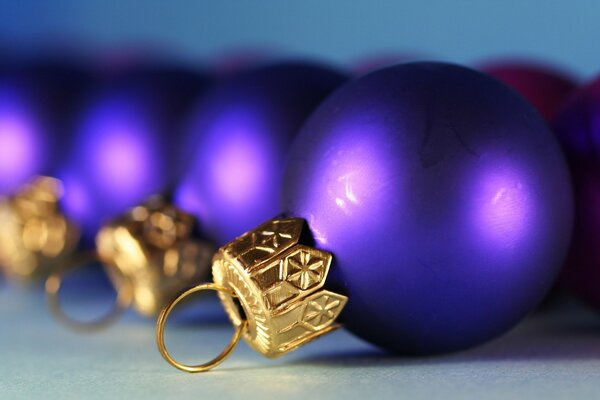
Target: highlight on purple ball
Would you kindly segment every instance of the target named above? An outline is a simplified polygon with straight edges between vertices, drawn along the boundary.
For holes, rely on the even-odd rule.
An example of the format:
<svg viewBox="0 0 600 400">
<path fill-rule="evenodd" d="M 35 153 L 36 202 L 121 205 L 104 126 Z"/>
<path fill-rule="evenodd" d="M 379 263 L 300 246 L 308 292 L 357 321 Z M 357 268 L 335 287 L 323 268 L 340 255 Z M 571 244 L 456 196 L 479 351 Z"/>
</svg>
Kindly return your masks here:
<svg viewBox="0 0 600 400">
<path fill-rule="evenodd" d="M 19 93 L 18 89 L 6 85 L 0 78 L 0 194 L 4 195 L 13 193 L 33 176 L 42 172 L 45 167 L 46 138 L 47 130 L 36 111 L 35 107 L 25 93 Z"/>
<path fill-rule="evenodd" d="M 530 235 L 530 231 L 534 228 L 536 219 L 541 217 L 536 214 L 537 210 L 535 205 L 536 197 L 532 190 L 531 178 L 526 175 L 526 166 L 509 165 L 495 166 L 483 171 L 476 177 L 472 187 L 466 189 L 472 193 L 472 201 L 471 205 L 473 212 L 470 220 L 474 227 L 474 235 L 478 235 L 481 241 L 493 248 L 497 246 L 504 246 L 508 247 L 517 246 Z"/>
</svg>

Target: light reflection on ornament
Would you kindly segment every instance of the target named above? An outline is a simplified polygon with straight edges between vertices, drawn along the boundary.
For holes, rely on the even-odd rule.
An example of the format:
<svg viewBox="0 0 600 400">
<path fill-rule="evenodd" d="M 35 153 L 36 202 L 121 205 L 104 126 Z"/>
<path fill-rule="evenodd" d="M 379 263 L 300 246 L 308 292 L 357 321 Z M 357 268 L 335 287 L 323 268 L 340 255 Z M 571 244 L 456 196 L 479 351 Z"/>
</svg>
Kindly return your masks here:
<svg viewBox="0 0 600 400">
<path fill-rule="evenodd" d="M 135 126 L 128 126 L 127 121 L 117 121 L 114 126 L 105 126 L 100 128 L 103 132 L 98 144 L 97 155 L 91 159 L 93 171 L 98 178 L 98 183 L 105 187 L 110 187 L 114 190 L 136 192 L 148 183 L 150 177 L 143 172 L 152 168 L 149 164 L 149 155 L 144 151 L 143 136 Z"/>
<path fill-rule="evenodd" d="M 495 168 L 484 172 L 480 178 L 479 187 L 475 190 L 474 199 L 476 203 L 474 217 L 474 221 L 480 234 L 487 240 L 491 240 L 494 245 L 500 244 L 510 247 L 517 245 L 526 236 L 528 227 L 532 223 L 531 219 L 535 217 L 535 210 L 531 203 L 533 203 L 526 178 L 520 175 L 517 170 Z"/>
<path fill-rule="evenodd" d="M 306 189 L 306 207 L 320 212 L 307 216 L 316 241 L 322 245 L 326 245 L 328 241 L 328 229 L 320 229 L 320 225 L 341 227 L 334 232 L 342 232 L 346 235 L 362 232 L 365 226 L 373 227 L 371 212 L 383 212 L 386 206 L 380 201 L 381 197 L 377 195 L 393 178 L 386 173 L 392 169 L 385 167 L 386 161 L 380 156 L 386 145 L 378 138 L 378 134 L 367 124 L 356 120 L 338 129 L 339 134 L 347 140 L 336 140 L 337 135 L 333 134 L 331 140 L 321 145 L 323 149 L 327 149 L 326 156 L 320 159 L 315 168 L 323 173 L 322 179 Z"/>
<path fill-rule="evenodd" d="M 230 205 L 235 206 L 247 201 L 252 202 L 257 201 L 258 193 L 253 189 L 267 184 L 269 177 L 267 164 L 269 163 L 268 154 L 263 147 L 269 143 L 257 143 L 255 137 L 260 136 L 255 133 L 261 128 L 251 119 L 234 115 L 230 118 L 224 118 L 219 121 L 220 125 L 215 127 L 214 138 L 227 137 L 228 141 L 214 141 L 212 149 L 213 154 L 211 158 L 215 161 L 209 164 L 210 176 L 221 200 Z"/>
<path fill-rule="evenodd" d="M 356 141 L 343 144 L 331 161 L 334 166 L 325 170 L 331 173 L 331 184 L 327 191 L 328 195 L 332 198 L 339 209 L 345 214 L 349 215 L 357 213 L 363 210 L 364 203 L 370 201 L 370 193 L 375 190 L 373 176 L 377 176 L 379 172 L 377 166 L 378 160 L 372 156 L 373 152 L 368 148 L 374 144 L 360 140 L 360 137 L 355 136 Z M 367 207 L 376 205 L 367 203 Z M 348 160 L 353 160 L 353 162 L 348 162 Z"/>
<path fill-rule="evenodd" d="M 156 167 L 162 165 L 162 155 L 157 147 L 156 138 L 159 134 L 155 132 L 150 119 L 143 110 L 135 107 L 136 101 L 132 100 L 128 102 L 117 100 L 110 101 L 94 110 L 86 119 L 82 135 L 83 145 L 80 150 L 84 161 L 86 175 L 92 179 L 98 191 L 107 196 L 113 196 L 117 202 L 135 203 L 151 193 L 159 191 L 164 183 L 164 173 Z"/>
<path fill-rule="evenodd" d="M 257 213 L 266 219 L 277 207 L 277 197 L 258 188 L 268 188 L 275 192 L 281 178 L 280 165 L 284 156 L 273 151 L 273 139 L 268 136 L 273 128 L 263 126 L 254 115 L 259 114 L 250 108 L 231 107 L 233 109 L 214 114 L 214 121 L 204 133 L 203 145 L 198 146 L 194 165 L 179 186 L 175 194 L 176 204 L 196 215 L 204 226 L 235 226 L 246 221 L 249 226 L 257 217 Z M 228 209 L 226 213 L 215 214 L 213 209 Z M 197 183 L 199 176 L 203 177 L 201 186 Z M 247 210 L 255 210 L 248 214 Z"/>
<path fill-rule="evenodd" d="M 60 177 L 65 183 L 66 191 L 63 201 L 65 213 L 83 227 L 84 233 L 92 237 L 99 227 L 115 214 L 135 205 L 144 200 L 148 196 L 164 188 L 167 174 L 160 166 L 164 166 L 164 154 L 160 152 L 159 134 L 152 122 L 152 116 L 147 114 L 138 100 L 125 97 L 109 96 L 92 105 L 80 121 L 79 136 L 72 159 L 64 166 Z"/>
</svg>

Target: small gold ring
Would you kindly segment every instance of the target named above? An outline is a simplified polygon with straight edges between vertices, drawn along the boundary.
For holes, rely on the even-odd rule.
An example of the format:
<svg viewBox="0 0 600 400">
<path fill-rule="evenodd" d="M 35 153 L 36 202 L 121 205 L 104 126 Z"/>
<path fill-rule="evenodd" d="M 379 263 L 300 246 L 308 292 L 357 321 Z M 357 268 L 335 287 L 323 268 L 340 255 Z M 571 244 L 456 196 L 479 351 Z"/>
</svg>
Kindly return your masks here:
<svg viewBox="0 0 600 400">
<path fill-rule="evenodd" d="M 235 298 L 237 297 L 233 291 L 222 286 L 212 283 L 204 283 L 191 288 L 181 293 L 167 304 L 162 310 L 157 320 L 156 329 L 156 340 L 159 351 L 165 360 L 173 366 L 183 371 L 192 373 L 205 372 L 217 366 L 227 359 L 235 349 L 241 339 L 243 331 L 247 328 L 247 321 L 243 319 L 241 324 L 235 326 L 235 331 L 230 341 L 224 350 L 217 356 L 213 359 L 205 363 L 197 365 L 189 365 L 181 364 L 172 357 L 167 350 L 164 341 L 164 331 L 167 318 L 177 304 L 187 297 L 197 292 L 208 290 L 214 290 L 228 295 Z"/>
<path fill-rule="evenodd" d="M 47 301 L 50 311 L 57 320 L 67 327 L 76 331 L 85 332 L 93 332 L 101 330 L 113 324 L 131 304 L 133 300 L 133 292 L 130 284 L 125 284 L 118 290 L 114 306 L 106 314 L 95 320 L 88 322 L 84 322 L 76 320 L 69 316 L 63 309 L 60 304 L 59 295 L 64 275 L 75 268 L 92 262 L 99 261 L 98 256 L 94 253 L 81 254 L 64 267 L 52 273 L 47 279 L 45 283 L 45 288 Z"/>
</svg>

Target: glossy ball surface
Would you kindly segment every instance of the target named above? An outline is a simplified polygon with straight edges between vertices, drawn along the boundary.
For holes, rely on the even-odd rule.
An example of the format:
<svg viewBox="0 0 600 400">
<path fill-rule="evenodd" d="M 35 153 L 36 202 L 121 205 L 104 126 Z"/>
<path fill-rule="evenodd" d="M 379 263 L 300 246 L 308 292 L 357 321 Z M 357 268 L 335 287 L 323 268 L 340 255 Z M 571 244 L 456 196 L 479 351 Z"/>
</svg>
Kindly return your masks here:
<svg viewBox="0 0 600 400">
<path fill-rule="evenodd" d="M 411 63 L 380 70 L 344 85 L 323 103 L 307 122 L 293 146 L 283 192 L 283 209 L 286 214 L 306 218 L 319 247 L 334 253 L 335 263 L 325 284 L 350 296 L 342 318 L 347 328 L 360 337 L 385 348 L 408 354 L 428 354 L 464 349 L 490 339 L 508 330 L 536 306 L 554 282 L 567 250 L 572 222 L 572 198 L 568 171 L 557 140 L 533 108 L 510 89 L 484 74 L 459 66 L 440 63 Z"/>
<path fill-rule="evenodd" d="M 547 121 L 551 120 L 569 95 L 576 89 L 577 85 L 574 79 L 567 74 L 548 66 L 522 62 L 505 62 L 503 63 L 495 63 L 482 67 L 481 70 L 498 79 L 514 89 L 528 100 L 542 115 Z"/>
<path fill-rule="evenodd" d="M 575 221 L 573 238 L 571 248 L 562 277 L 561 282 L 572 289 L 591 305 L 600 308 L 600 248 L 599 244 L 600 230 L 600 78 L 577 92 L 557 115 L 553 125 L 561 141 L 571 168 L 575 193 Z"/>
<path fill-rule="evenodd" d="M 191 115 L 187 131 L 188 141 L 186 147 L 191 150 L 192 165 L 176 190 L 175 201 L 180 207 L 191 212 L 199 218 L 202 232 L 221 245 L 270 218 L 274 217 L 279 211 L 279 196 L 285 161 L 292 141 L 308 116 L 324 98 L 345 80 L 345 75 L 328 67 L 302 62 L 287 62 L 260 67 L 239 74 L 218 85 L 205 96 Z"/>
</svg>

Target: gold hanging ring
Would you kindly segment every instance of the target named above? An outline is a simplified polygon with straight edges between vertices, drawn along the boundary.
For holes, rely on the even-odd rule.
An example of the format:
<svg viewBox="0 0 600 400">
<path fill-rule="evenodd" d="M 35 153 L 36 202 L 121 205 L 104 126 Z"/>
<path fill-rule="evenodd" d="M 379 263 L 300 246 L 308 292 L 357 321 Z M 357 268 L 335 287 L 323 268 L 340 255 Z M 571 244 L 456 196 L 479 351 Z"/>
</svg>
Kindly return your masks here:
<svg viewBox="0 0 600 400">
<path fill-rule="evenodd" d="M 133 300 L 133 291 L 130 284 L 125 284 L 117 290 L 117 296 L 113 307 L 106 314 L 95 320 L 88 322 L 79 321 L 69 316 L 60 305 L 59 296 L 60 291 L 65 274 L 77 267 L 89 263 L 99 261 L 96 253 L 87 253 L 85 254 L 80 254 L 71 261 L 68 265 L 52 273 L 47 279 L 45 283 L 45 288 L 47 301 L 50 311 L 57 320 L 67 327 L 76 331 L 85 332 L 93 332 L 101 330 L 113 324 L 131 304 Z"/>
<path fill-rule="evenodd" d="M 167 362 L 180 370 L 192 373 L 205 372 L 215 367 L 223 362 L 232 354 L 242 337 L 242 333 L 247 327 L 247 321 L 243 319 L 241 324 L 235 326 L 235 331 L 231 339 L 223 351 L 213 359 L 205 363 L 196 365 L 185 365 L 175 360 L 169 353 L 166 348 L 164 340 L 164 331 L 167 318 L 177 304 L 187 297 L 200 291 L 211 290 L 223 293 L 237 299 L 237 297 L 232 290 L 214 283 L 204 283 L 191 288 L 181 293 L 167 304 L 159 314 L 156 325 L 156 342 L 160 353 Z"/>
</svg>

